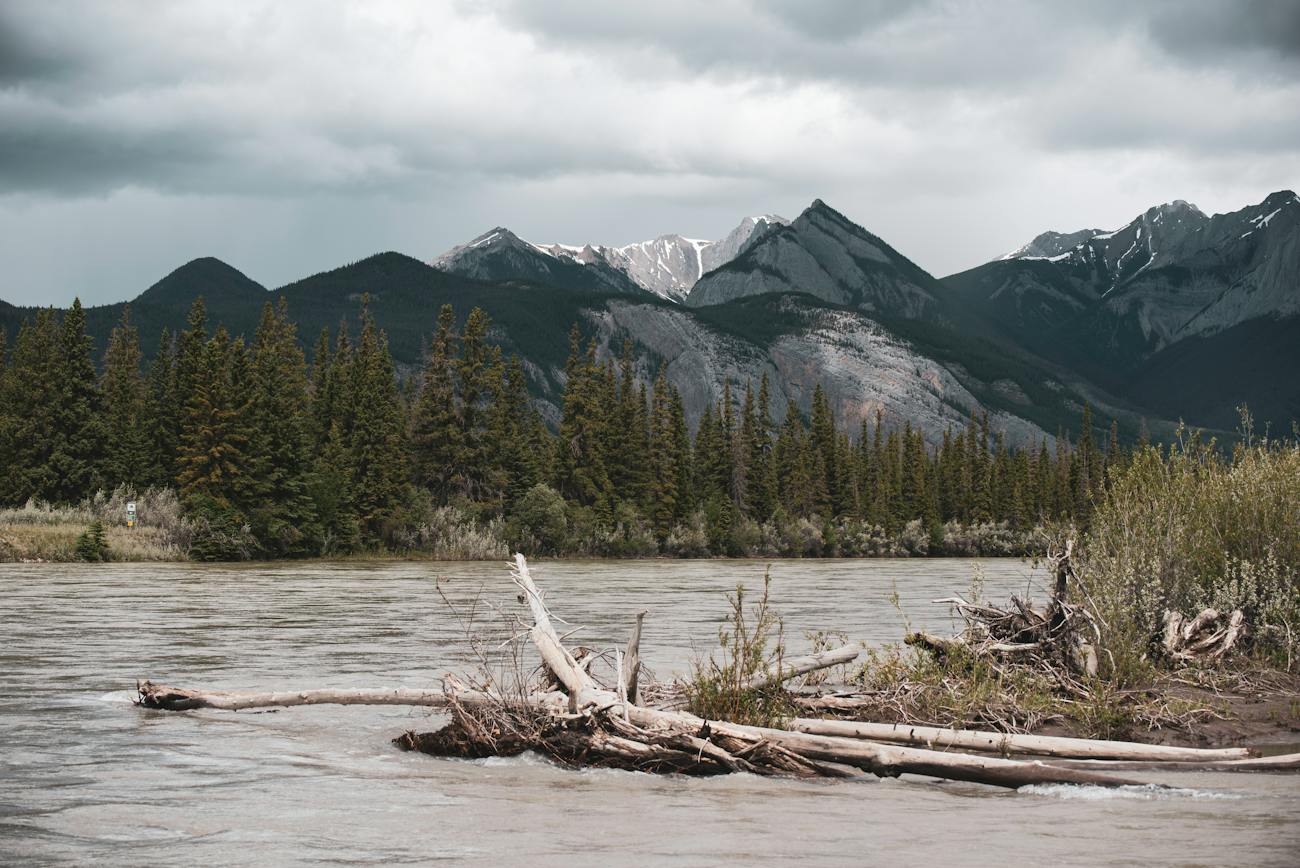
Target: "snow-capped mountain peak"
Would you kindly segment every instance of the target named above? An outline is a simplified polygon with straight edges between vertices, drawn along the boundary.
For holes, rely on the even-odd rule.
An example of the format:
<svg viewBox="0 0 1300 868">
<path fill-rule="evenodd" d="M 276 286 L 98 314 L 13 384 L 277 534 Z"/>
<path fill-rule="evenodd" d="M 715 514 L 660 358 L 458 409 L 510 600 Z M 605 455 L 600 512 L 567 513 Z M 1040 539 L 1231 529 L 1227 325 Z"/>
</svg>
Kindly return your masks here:
<svg viewBox="0 0 1300 868">
<path fill-rule="evenodd" d="M 583 264 L 602 263 L 623 272 L 640 287 L 662 298 L 677 302 L 684 300 L 695 284 L 704 274 L 729 262 L 745 250 L 750 241 L 770 227 L 786 225 L 790 222 L 774 213 L 747 217 L 725 237 L 716 241 L 686 237 L 679 234 L 666 234 L 653 239 L 619 246 L 561 244 L 557 243 L 533 244 L 534 248 L 545 254 Z"/>
</svg>

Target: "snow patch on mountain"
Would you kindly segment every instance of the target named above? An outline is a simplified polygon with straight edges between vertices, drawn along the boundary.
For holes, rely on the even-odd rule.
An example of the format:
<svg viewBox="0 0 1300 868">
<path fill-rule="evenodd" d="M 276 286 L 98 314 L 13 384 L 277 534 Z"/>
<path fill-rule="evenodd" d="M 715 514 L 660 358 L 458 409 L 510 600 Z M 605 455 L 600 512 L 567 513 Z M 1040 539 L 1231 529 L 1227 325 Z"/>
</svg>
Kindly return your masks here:
<svg viewBox="0 0 1300 868">
<path fill-rule="evenodd" d="M 724 238 L 717 241 L 689 238 L 676 234 L 668 234 L 649 240 L 616 247 L 599 245 L 534 244 L 537 249 L 550 255 L 569 258 L 583 264 L 601 261 L 624 272 L 638 285 L 662 298 L 677 302 L 683 301 L 698 280 L 706 273 L 729 262 L 742 252 L 756 234 L 771 226 L 789 224 L 788 220 L 777 215 L 768 214 L 746 218 Z"/>
</svg>

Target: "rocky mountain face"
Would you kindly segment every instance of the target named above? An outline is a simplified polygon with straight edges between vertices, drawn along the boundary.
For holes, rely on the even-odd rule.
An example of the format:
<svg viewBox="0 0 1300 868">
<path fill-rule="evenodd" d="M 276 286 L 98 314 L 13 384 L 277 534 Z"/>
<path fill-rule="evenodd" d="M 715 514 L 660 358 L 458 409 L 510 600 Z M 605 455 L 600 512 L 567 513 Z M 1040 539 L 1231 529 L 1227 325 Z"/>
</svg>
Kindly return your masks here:
<svg viewBox="0 0 1300 868">
<path fill-rule="evenodd" d="M 966 302 L 996 322 L 1008 337 L 1123 394 L 1147 380 L 1151 369 L 1163 370 L 1173 348 L 1182 341 L 1215 339 L 1216 363 L 1231 371 L 1255 349 L 1246 345 L 1261 329 L 1247 326 L 1258 320 L 1286 320 L 1300 315 L 1300 198 L 1290 191 L 1278 191 L 1257 205 L 1210 217 L 1183 200 L 1151 208 L 1117 231 L 1092 235 L 1067 250 L 1047 257 L 1023 255 L 990 263 L 944 279 Z M 1249 380 L 1218 377 L 1220 389 L 1202 390 L 1183 413 L 1195 413 L 1211 424 L 1229 423 L 1233 408 L 1256 391 Z M 1270 401 L 1284 410 L 1288 399 Z M 1277 394 L 1270 379 L 1266 391 Z"/>
<path fill-rule="evenodd" d="M 938 315 L 943 288 L 938 281 L 876 237 L 818 199 L 789 224 L 766 232 L 752 242 L 738 257 L 700 278 L 685 302 L 697 308 L 751 296 L 775 293 L 802 292 L 831 304 L 887 313 L 897 317 L 921 319 Z"/>
<path fill-rule="evenodd" d="M 1104 230 L 1098 229 L 1084 229 L 1068 233 L 1049 231 L 1040 234 L 1027 244 L 1013 252 L 1005 255 L 1001 259 L 1048 258 L 1064 254 L 1094 236 L 1103 234 Z"/>
<path fill-rule="evenodd" d="M 640 287 L 662 298 L 674 301 L 683 300 L 703 271 L 703 253 L 712 243 L 670 233 L 652 240 L 614 248 L 587 245 L 581 248 L 557 244 L 541 245 L 542 249 L 561 257 L 568 257 L 585 264 L 600 262 L 625 272 Z"/>
<path fill-rule="evenodd" d="M 960 430 L 973 414 L 990 413 L 990 425 L 1015 445 L 1036 445 L 1047 436 L 1042 427 L 975 394 L 974 388 L 997 394 L 987 383 L 975 384 L 965 371 L 962 378 L 861 312 L 823 308 L 807 298 L 785 295 L 766 299 L 761 312 L 768 322 L 783 323 L 774 333 L 736 333 L 682 308 L 652 307 L 614 298 L 600 310 L 589 310 L 586 315 L 603 349 L 615 356 L 624 337 L 651 351 L 639 357 L 640 376 L 650 381 L 662 363 L 666 377 L 680 390 L 689 417 L 695 419 L 704 407 L 719 400 L 723 384 L 729 384 L 737 401 L 766 374 L 770 382 L 773 412 L 780 418 L 791 399 L 803 414 L 810 411 L 813 392 L 820 383 L 838 419 L 855 431 L 864 420 L 874 424 L 877 412 L 892 425 L 908 420 L 937 445 L 946 429 Z"/>
</svg>

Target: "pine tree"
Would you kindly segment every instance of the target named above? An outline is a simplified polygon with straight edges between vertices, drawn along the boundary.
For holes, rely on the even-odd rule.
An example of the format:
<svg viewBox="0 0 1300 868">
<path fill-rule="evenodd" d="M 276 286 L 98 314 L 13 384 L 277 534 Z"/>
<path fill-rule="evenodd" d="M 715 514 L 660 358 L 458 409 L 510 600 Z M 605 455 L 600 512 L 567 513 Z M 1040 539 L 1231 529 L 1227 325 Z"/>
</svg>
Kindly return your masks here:
<svg viewBox="0 0 1300 868">
<path fill-rule="evenodd" d="M 71 308 L 64 314 L 57 351 L 57 386 L 48 435 L 51 441 L 49 465 L 54 487 L 45 493 L 51 500 L 58 502 L 74 502 L 92 493 L 102 485 L 105 442 L 105 429 L 98 380 L 91 354 L 93 341 L 85 332 L 85 316 L 79 299 L 75 299 Z"/>
<path fill-rule="evenodd" d="M 504 474 L 488 436 L 488 421 L 491 401 L 500 390 L 503 374 L 499 348 L 489 347 L 486 342 L 489 318 L 482 309 L 475 307 L 470 313 L 462 333 L 460 356 L 455 366 L 459 396 L 459 429 L 458 452 L 455 459 L 456 474 L 455 485 L 460 496 L 470 503 L 499 504 L 505 487 Z"/>
<path fill-rule="evenodd" d="M 4 329 L 0 329 L 0 505 L 5 505 L 9 496 L 8 489 L 10 482 L 17 477 L 19 469 L 16 465 L 13 450 L 13 439 L 16 420 L 14 416 L 17 400 L 13 390 L 12 377 L 7 346 L 7 334 Z"/>
<path fill-rule="evenodd" d="M 252 396 L 249 410 L 251 437 L 247 452 L 251 484 L 246 496 L 253 533 L 270 554 L 277 557 L 306 555 L 318 551 L 322 535 L 314 501 L 310 495 L 312 444 L 305 359 L 297 341 L 296 327 L 288 318 L 286 302 L 282 297 L 277 308 L 266 304 L 252 350 Z"/>
<path fill-rule="evenodd" d="M 225 509 L 238 509 L 248 467 L 247 393 L 242 390 L 238 368 L 245 364 L 243 341 L 232 340 L 224 328 L 219 328 L 212 338 L 207 341 L 187 377 L 191 385 L 182 420 L 182 437 L 178 456 L 177 481 L 182 499 L 196 503 L 200 498 L 209 499 Z"/>
<path fill-rule="evenodd" d="M 654 385 L 650 417 L 649 456 L 649 473 L 647 497 L 647 511 L 656 535 L 661 543 L 667 538 L 676 519 L 681 515 L 679 497 L 680 462 L 683 457 L 678 448 L 674 423 L 674 409 L 665 375 L 661 368 Z"/>
<path fill-rule="evenodd" d="M 104 478 L 109 487 L 127 483 L 146 486 L 150 481 L 151 469 L 155 464 L 148 425 L 150 421 L 147 405 L 147 386 L 141 373 L 141 355 L 137 330 L 130 322 L 130 306 L 124 309 L 120 323 L 111 333 L 105 354 L 102 387 L 105 407 L 106 443 L 104 462 Z"/>
<path fill-rule="evenodd" d="M 9 406 L 11 423 L 9 436 L 13 473 L 0 478 L 0 485 L 5 486 L 3 498 L 8 503 L 20 504 L 31 498 L 50 500 L 57 496 L 60 482 L 51 461 L 54 445 L 55 411 L 61 397 L 60 325 L 52 309 L 41 309 L 32 321 L 25 321 L 18 332 L 13 353 Z"/>
<path fill-rule="evenodd" d="M 382 542 L 403 501 L 407 464 L 405 449 L 403 409 L 392 360 L 388 350 L 386 336 L 378 328 L 369 310 L 368 297 L 363 300 L 360 337 L 350 363 L 348 400 L 352 403 L 352 424 L 348 446 L 351 475 L 352 503 L 363 544 L 374 546 Z"/>
<path fill-rule="evenodd" d="M 174 486 L 180 438 L 178 406 L 184 406 L 177 393 L 176 370 L 176 344 L 170 332 L 165 327 L 161 334 L 157 353 L 150 367 L 146 389 L 144 426 L 148 436 L 148 463 L 145 469 L 145 484 L 156 486 Z"/>
<path fill-rule="evenodd" d="M 566 383 L 563 395 L 563 409 L 555 462 L 556 487 L 563 496 L 582 505 L 594 507 L 601 518 L 607 520 L 612 515 L 611 490 L 603 447 L 606 443 L 605 412 L 608 405 L 601 402 L 601 371 L 596 362 L 595 341 L 590 342 L 586 354 L 579 349 L 579 335 L 576 324 L 570 334 L 570 356 L 566 368 Z"/>
<path fill-rule="evenodd" d="M 456 476 L 457 462 L 463 454 L 460 419 L 455 392 L 455 355 L 454 314 L 451 305 L 444 305 L 441 310 L 413 412 L 410 438 L 416 484 L 428 488 L 437 504 L 446 504 L 451 496 Z"/>
</svg>

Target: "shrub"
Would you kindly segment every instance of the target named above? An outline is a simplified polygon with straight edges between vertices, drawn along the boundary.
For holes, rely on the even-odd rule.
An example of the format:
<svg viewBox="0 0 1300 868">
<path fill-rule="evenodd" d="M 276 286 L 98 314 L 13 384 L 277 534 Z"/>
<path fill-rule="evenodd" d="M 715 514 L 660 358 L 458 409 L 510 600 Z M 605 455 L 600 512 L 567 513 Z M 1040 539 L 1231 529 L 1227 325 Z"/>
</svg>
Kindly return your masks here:
<svg viewBox="0 0 1300 868">
<path fill-rule="evenodd" d="M 696 511 L 685 522 L 680 522 L 673 527 L 663 546 L 663 552 L 667 555 L 682 558 L 708 557 L 710 553 L 705 514 L 701 511 Z"/>
<path fill-rule="evenodd" d="M 103 523 L 96 519 L 89 526 L 85 532 L 78 537 L 75 548 L 75 555 L 78 560 L 88 562 L 97 562 L 109 560 L 109 548 L 105 535 Z"/>
<path fill-rule="evenodd" d="M 689 710 L 698 717 L 761 726 L 781 726 L 792 710 L 780 685 L 757 690 L 746 686 L 752 679 L 780 670 L 784 656 L 783 623 L 769 605 L 771 577 L 770 570 L 765 572 L 762 594 L 747 612 L 744 585 L 738 583 L 734 593 L 727 596 L 730 611 L 719 630 L 719 649 L 706 659 L 695 662 L 685 687 Z"/>
<path fill-rule="evenodd" d="M 190 555 L 194 560 L 211 562 L 249 560 L 258 549 L 257 542 L 243 516 L 237 509 L 208 495 L 197 495 L 190 498 L 186 503 L 187 520 L 192 530 Z"/>
<path fill-rule="evenodd" d="M 509 546 L 505 543 L 504 524 L 499 518 L 483 523 L 456 507 L 447 506 L 436 509 L 429 521 L 416 530 L 416 548 L 440 559 L 459 560 L 501 560 L 509 556 Z"/>
<path fill-rule="evenodd" d="M 506 527 L 506 534 L 512 549 L 535 554 L 556 554 L 565 545 L 569 532 L 569 523 L 567 505 L 562 495 L 548 485 L 539 483 L 526 491 L 515 504 Z"/>
<path fill-rule="evenodd" d="M 1300 444 L 1256 443 L 1236 448 L 1230 457 L 1194 437 L 1182 439 L 1166 452 L 1152 445 L 1137 452 L 1128 467 L 1118 473 L 1095 512 L 1077 559 L 1081 577 L 1104 626 L 1103 643 L 1120 674 L 1135 672 L 1161 629 L 1164 610 L 1172 609 L 1191 614 L 1210 606 L 1224 610 L 1241 608 L 1254 629 L 1257 649 L 1280 657 L 1291 668 L 1300 649 L 1300 479 Z"/>
</svg>

